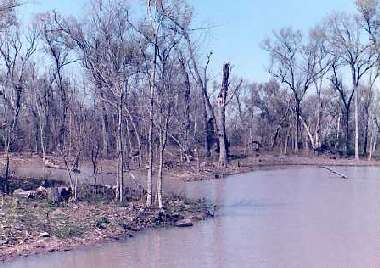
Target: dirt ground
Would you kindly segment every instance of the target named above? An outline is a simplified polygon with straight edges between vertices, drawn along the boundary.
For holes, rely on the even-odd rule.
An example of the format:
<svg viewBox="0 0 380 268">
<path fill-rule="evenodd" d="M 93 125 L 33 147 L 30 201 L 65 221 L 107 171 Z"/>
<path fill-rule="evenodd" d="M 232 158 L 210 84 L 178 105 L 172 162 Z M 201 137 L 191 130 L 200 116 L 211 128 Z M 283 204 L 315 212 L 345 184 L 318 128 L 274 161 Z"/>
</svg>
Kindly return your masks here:
<svg viewBox="0 0 380 268">
<path fill-rule="evenodd" d="M 201 201 L 189 201 L 179 197 L 170 197 L 165 200 L 165 211 L 145 208 L 143 203 L 138 201 L 130 201 L 124 206 L 108 202 L 100 202 L 92 203 L 86 202 L 66 203 L 56 207 L 43 200 L 22 199 L 11 196 L 4 196 L 0 209 L 0 261 L 7 261 L 16 257 L 58 251 L 67 251 L 83 245 L 88 246 L 107 241 L 113 240 L 126 239 L 147 228 L 155 228 L 178 225 L 184 219 L 192 223 L 212 216 L 212 207 Z"/>
<path fill-rule="evenodd" d="M 318 156 L 310 154 L 298 155 L 282 155 L 271 152 L 256 152 L 249 156 L 244 155 L 241 149 L 237 148 L 232 151 L 232 156 L 229 161 L 227 168 L 219 168 L 217 161 L 217 156 L 207 159 L 194 159 L 189 163 L 180 160 L 180 156 L 176 150 L 169 150 L 166 156 L 166 160 L 164 166 L 164 179 L 170 181 L 176 180 L 187 181 L 194 181 L 215 179 L 219 179 L 225 176 L 253 171 L 260 168 L 278 166 L 300 165 L 321 166 L 380 166 L 380 161 L 376 160 L 368 161 L 364 159 L 357 161 L 351 158 L 341 158 L 331 155 L 324 155 Z M 44 168 L 41 157 L 34 154 L 25 153 L 12 155 L 11 170 L 15 176 L 23 178 L 31 178 L 67 180 L 67 172 L 65 166 L 60 158 L 52 156 L 48 157 L 49 161 L 53 162 L 58 168 Z M 85 183 L 95 184 L 110 185 L 114 184 L 116 173 L 116 161 L 110 160 L 100 160 L 97 166 L 97 174 L 95 179 L 92 165 L 89 160 L 82 160 L 79 167 L 80 171 L 80 180 Z M 126 173 L 127 178 L 126 183 L 134 187 L 140 186 L 144 187 L 147 171 L 144 165 L 139 168 L 136 162 L 131 161 L 130 168 Z M 0 171 L 5 162 L 4 155 L 0 155 Z"/>
</svg>

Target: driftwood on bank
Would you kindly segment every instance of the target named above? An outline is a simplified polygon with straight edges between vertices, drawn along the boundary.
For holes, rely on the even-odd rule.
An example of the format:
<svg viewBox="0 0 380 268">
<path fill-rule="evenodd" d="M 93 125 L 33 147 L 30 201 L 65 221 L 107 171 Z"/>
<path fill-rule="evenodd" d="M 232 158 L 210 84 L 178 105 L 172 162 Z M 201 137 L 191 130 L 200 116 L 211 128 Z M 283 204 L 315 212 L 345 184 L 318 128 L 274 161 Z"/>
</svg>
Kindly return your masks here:
<svg viewBox="0 0 380 268">
<path fill-rule="evenodd" d="M 349 177 L 332 169 L 328 167 L 324 166 L 320 166 L 320 168 L 328 170 L 329 172 L 333 174 L 338 176 L 343 179 L 349 179 Z"/>
</svg>

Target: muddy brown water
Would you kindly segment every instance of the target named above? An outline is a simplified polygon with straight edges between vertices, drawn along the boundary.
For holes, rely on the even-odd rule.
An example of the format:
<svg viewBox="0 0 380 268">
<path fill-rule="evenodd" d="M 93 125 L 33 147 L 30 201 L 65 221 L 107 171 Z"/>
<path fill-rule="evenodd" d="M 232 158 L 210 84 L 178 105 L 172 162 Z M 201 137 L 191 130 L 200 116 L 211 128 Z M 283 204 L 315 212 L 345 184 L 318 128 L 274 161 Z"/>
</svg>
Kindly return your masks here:
<svg viewBox="0 0 380 268">
<path fill-rule="evenodd" d="M 21 178 L 30 178 L 55 180 L 69 183 L 69 176 L 67 170 L 63 168 L 59 169 L 44 168 L 41 163 L 26 163 L 21 166 L 12 167 L 12 172 L 17 176 Z M 73 178 L 78 178 L 79 184 L 98 184 L 111 186 L 116 184 L 116 178 L 117 176 L 112 167 L 107 167 L 108 172 L 101 172 L 94 178 L 92 167 L 87 163 L 81 165 L 79 174 L 72 173 Z M 140 186 L 145 186 L 146 182 L 146 172 L 140 171 L 134 171 L 130 172 L 126 172 L 124 181 L 125 185 L 135 189 Z M 164 187 L 171 192 L 181 193 L 181 192 L 186 190 L 185 183 L 178 183 L 177 179 L 164 180 Z M 153 178 L 153 183 L 155 184 L 156 175 Z"/>
<path fill-rule="evenodd" d="M 168 229 L 148 231 L 126 241 L 109 243 L 89 248 L 83 248 L 69 252 L 21 258 L 1 266 L 12 268 L 48 268 L 145 267 L 300 267 L 380 267 L 380 169 L 375 167 L 365 168 L 333 168 L 350 177 L 350 180 L 342 180 L 325 170 L 311 167 L 290 167 L 270 170 L 264 170 L 242 175 L 232 176 L 224 180 L 188 183 L 182 190 L 192 197 L 205 196 L 218 204 L 220 208 L 215 218 L 199 223 L 188 229 Z"/>
</svg>

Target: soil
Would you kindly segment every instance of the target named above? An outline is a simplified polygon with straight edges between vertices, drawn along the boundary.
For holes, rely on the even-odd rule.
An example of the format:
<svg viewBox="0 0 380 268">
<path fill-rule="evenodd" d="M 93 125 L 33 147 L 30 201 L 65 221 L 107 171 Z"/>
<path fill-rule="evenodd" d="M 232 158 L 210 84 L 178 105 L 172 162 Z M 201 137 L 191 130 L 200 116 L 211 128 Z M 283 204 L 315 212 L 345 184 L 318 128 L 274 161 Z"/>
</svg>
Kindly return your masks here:
<svg viewBox="0 0 380 268">
<path fill-rule="evenodd" d="M 190 201 L 177 196 L 166 197 L 165 203 L 165 210 L 160 210 L 153 208 L 145 208 L 143 202 L 137 201 L 129 201 L 124 207 L 112 202 L 89 202 L 63 203 L 58 206 L 50 204 L 45 200 L 36 200 L 4 196 L 1 203 L 0 216 L 0 262 L 9 261 L 16 257 L 59 251 L 67 251 L 82 246 L 88 246 L 107 241 L 113 240 L 126 239 L 145 229 L 174 226 L 184 218 L 192 222 L 203 220 L 213 215 L 213 207 L 202 200 L 196 201 Z"/>
</svg>

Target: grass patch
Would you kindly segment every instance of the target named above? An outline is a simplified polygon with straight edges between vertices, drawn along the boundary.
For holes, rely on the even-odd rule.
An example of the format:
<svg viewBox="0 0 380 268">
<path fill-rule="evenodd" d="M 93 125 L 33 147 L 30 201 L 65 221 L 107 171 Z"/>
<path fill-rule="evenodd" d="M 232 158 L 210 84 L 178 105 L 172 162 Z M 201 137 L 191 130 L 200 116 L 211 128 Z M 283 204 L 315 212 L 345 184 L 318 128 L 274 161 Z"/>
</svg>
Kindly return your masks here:
<svg viewBox="0 0 380 268">
<path fill-rule="evenodd" d="M 85 229 L 83 227 L 73 223 L 66 223 L 63 225 L 59 225 L 54 228 L 52 234 L 58 238 L 63 239 L 76 237 L 80 237 L 85 233 Z"/>
</svg>

